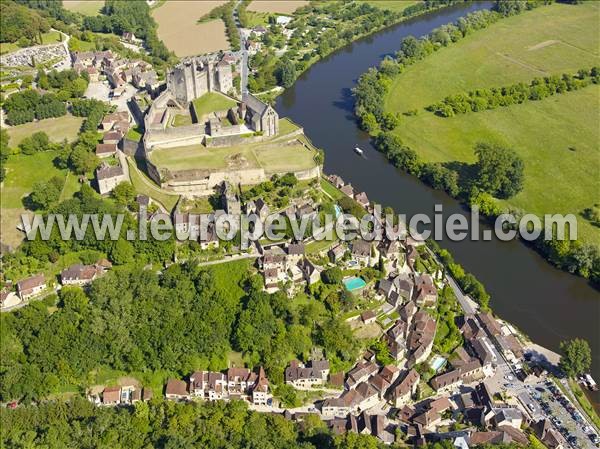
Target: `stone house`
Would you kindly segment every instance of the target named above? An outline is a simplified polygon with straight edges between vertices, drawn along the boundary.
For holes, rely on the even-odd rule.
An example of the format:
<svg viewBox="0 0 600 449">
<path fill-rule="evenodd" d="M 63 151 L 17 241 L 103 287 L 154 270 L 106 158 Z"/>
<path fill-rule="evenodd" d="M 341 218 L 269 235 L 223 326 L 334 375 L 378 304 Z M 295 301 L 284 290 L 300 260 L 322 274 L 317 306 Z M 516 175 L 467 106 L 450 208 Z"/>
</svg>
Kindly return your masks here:
<svg viewBox="0 0 600 449">
<path fill-rule="evenodd" d="M 96 169 L 96 177 L 99 193 L 103 195 L 112 191 L 116 186 L 122 182 L 128 181 L 128 179 L 124 172 L 123 168 L 119 165 L 112 166 L 105 164 Z"/>
<path fill-rule="evenodd" d="M 388 394 L 389 398 L 397 408 L 400 408 L 408 403 L 415 394 L 420 380 L 420 375 L 416 370 L 412 369 L 402 377 L 402 380 L 392 387 Z"/>
<path fill-rule="evenodd" d="M 102 396 L 102 405 L 115 405 L 121 403 L 121 388 L 117 386 L 118 387 L 107 387 L 103 389 Z"/>
<path fill-rule="evenodd" d="M 346 252 L 346 247 L 341 243 L 339 243 L 335 245 L 328 251 L 328 255 L 329 259 L 332 263 L 336 263 L 340 261 L 343 257 Z"/>
<path fill-rule="evenodd" d="M 372 246 L 371 243 L 361 239 L 357 239 L 352 242 L 351 247 L 351 252 L 353 259 L 357 261 L 360 265 L 369 266 L 371 262 L 371 250 Z"/>
<path fill-rule="evenodd" d="M 20 281 L 17 284 L 17 292 L 22 301 L 24 301 L 39 294 L 47 288 L 44 274 L 39 274 Z"/>
<path fill-rule="evenodd" d="M 167 399 L 176 400 L 184 400 L 189 398 L 188 386 L 186 382 L 182 380 L 176 379 L 168 379 L 165 391 L 165 395 Z"/>
<path fill-rule="evenodd" d="M 95 150 L 96 155 L 100 158 L 104 158 L 112 156 L 115 156 L 117 152 L 117 144 L 113 143 L 103 143 L 101 144 L 97 144 Z"/>
<path fill-rule="evenodd" d="M 81 286 L 90 283 L 104 271 L 101 268 L 95 265 L 88 265 L 76 264 L 62 271 L 60 275 L 62 285 L 77 285 Z"/>
<path fill-rule="evenodd" d="M 433 377 L 430 382 L 431 385 L 437 393 L 445 393 L 450 392 L 459 387 L 463 383 L 462 374 L 460 369 L 456 369 L 446 373 Z"/>
<path fill-rule="evenodd" d="M 367 208 L 369 207 L 370 203 L 366 193 L 365 192 L 362 192 L 355 194 L 354 198 L 356 202 L 366 209 Z"/>
</svg>

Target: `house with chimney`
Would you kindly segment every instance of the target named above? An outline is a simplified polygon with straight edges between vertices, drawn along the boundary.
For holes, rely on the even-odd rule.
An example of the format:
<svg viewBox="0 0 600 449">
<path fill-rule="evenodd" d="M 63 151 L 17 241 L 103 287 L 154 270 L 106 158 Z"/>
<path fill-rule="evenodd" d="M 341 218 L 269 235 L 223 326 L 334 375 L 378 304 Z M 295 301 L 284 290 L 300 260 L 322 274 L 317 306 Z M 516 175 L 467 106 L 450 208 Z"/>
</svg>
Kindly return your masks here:
<svg viewBox="0 0 600 449">
<path fill-rule="evenodd" d="M 95 170 L 96 178 L 99 193 L 102 195 L 110 193 L 119 183 L 129 181 L 121 165 L 115 165 L 113 166 L 105 163 Z"/>
<path fill-rule="evenodd" d="M 436 322 L 426 311 L 420 311 L 415 313 L 413 318 L 410 332 L 407 341 L 407 349 L 409 353 L 409 366 L 413 366 L 425 361 L 431 353 L 436 330 Z"/>
<path fill-rule="evenodd" d="M 419 373 L 416 370 L 412 369 L 400 376 L 400 380 L 394 385 L 391 388 L 388 392 L 388 398 L 398 409 L 410 402 L 412 397 L 416 394 L 417 389 L 420 379 Z"/>
<path fill-rule="evenodd" d="M 355 388 L 358 384 L 367 380 L 379 370 L 376 364 L 372 362 L 359 362 L 353 369 L 349 371 L 347 377 L 345 385 L 349 389 Z"/>
<path fill-rule="evenodd" d="M 432 387 L 438 394 L 447 393 L 452 391 L 456 389 L 463 384 L 463 380 L 460 369 L 457 369 L 444 373 L 434 377 L 429 381 Z"/>
<path fill-rule="evenodd" d="M 104 272 L 102 268 L 96 265 L 91 265 L 75 264 L 66 269 L 61 272 L 60 277 L 62 285 L 73 285 L 82 286 L 91 282 Z"/>
<path fill-rule="evenodd" d="M 292 360 L 285 371 L 285 382 L 299 389 L 309 389 L 318 386 L 324 385 L 327 381 L 329 373 L 329 362 L 326 360 L 311 360 L 306 366 L 297 360 Z"/>
</svg>

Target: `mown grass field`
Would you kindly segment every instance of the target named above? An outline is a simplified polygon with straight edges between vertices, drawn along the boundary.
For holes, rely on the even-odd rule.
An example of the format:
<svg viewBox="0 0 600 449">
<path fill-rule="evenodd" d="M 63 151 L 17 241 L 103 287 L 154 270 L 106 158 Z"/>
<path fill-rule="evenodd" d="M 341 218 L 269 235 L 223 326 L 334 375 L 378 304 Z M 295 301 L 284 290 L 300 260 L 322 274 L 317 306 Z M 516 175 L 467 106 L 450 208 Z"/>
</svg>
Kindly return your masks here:
<svg viewBox="0 0 600 449">
<path fill-rule="evenodd" d="M 314 153 L 308 150 L 301 144 L 284 145 L 270 144 L 266 145 L 256 144 L 250 144 L 221 148 L 207 148 L 202 145 L 192 145 L 173 148 L 153 150 L 150 155 L 151 161 L 160 168 L 166 168 L 172 170 L 200 169 L 211 170 L 264 168 L 267 173 L 294 171 L 309 169 L 315 166 Z"/>
<path fill-rule="evenodd" d="M 12 147 L 18 146 L 22 139 L 29 136 L 35 132 L 42 131 L 46 133 L 51 141 L 56 142 L 61 142 L 66 138 L 69 142 L 75 140 L 81 127 L 83 121 L 83 117 L 77 117 L 69 115 L 60 117 L 47 119 L 7 128 L 7 131 L 10 137 L 9 145 Z"/>
<path fill-rule="evenodd" d="M 34 184 L 39 181 L 46 181 L 55 176 L 66 179 L 61 199 L 66 199 L 74 192 L 78 190 L 78 184 L 75 176 L 70 174 L 67 179 L 67 171 L 54 167 L 53 160 L 58 154 L 49 151 L 30 155 L 11 155 L 4 165 L 6 169 L 6 176 L 1 185 L 0 193 L 1 205 L 0 223 L 1 229 L 1 242 L 16 247 L 23 240 L 24 235 L 15 228 L 20 221 L 20 215 L 26 212 L 23 200 L 31 191 Z"/>
<path fill-rule="evenodd" d="M 102 0 L 63 0 L 63 5 L 65 9 L 83 14 L 83 15 L 92 16 L 98 15 L 105 2 Z"/>
<path fill-rule="evenodd" d="M 216 92 L 209 92 L 194 100 L 193 101 L 193 105 L 197 118 L 199 119 L 203 116 L 212 112 L 221 111 L 234 107 L 238 104 L 235 101 L 220 93 Z"/>
<path fill-rule="evenodd" d="M 171 0 L 163 3 L 152 10 L 152 14 L 158 25 L 158 36 L 164 42 L 168 49 L 174 51 L 178 58 L 222 50 L 228 50 L 230 46 L 225 33 L 225 26 L 222 20 L 218 19 L 199 24 L 196 21 L 216 7 L 226 3 L 226 0 L 189 0 L 183 1 Z"/>
<path fill-rule="evenodd" d="M 450 94 L 481 87 L 501 86 L 521 81 L 526 82 L 538 76 L 570 72 L 600 64 L 598 48 L 600 43 L 597 25 L 600 18 L 600 3 L 588 2 L 576 6 L 561 4 L 541 7 L 517 16 L 504 19 L 485 30 L 474 33 L 458 43 L 443 49 L 410 67 L 394 80 L 386 105 L 387 110 L 402 113 L 417 108 L 418 116 L 403 116 L 395 132 L 426 161 L 449 161 L 475 162 L 473 147 L 479 141 L 493 141 L 513 147 L 523 158 L 525 165 L 525 186 L 523 191 L 503 204 L 539 214 L 552 213 L 578 213 L 598 202 L 597 174 L 600 163 L 598 112 L 600 87 L 595 85 L 542 100 L 493 110 L 441 118 L 423 109 Z M 586 240 L 600 243 L 600 231 L 584 220 L 578 219 L 580 235 Z"/>
<path fill-rule="evenodd" d="M 298 126 L 288 119 L 284 118 L 279 121 L 279 135 L 262 142 L 243 144 L 222 148 L 207 148 L 201 144 L 162 149 L 158 148 L 150 153 L 151 162 L 161 168 L 166 168 L 172 170 L 201 169 L 210 170 L 264 168 L 267 173 L 277 173 L 310 169 L 315 166 L 314 158 L 315 154 L 314 149 L 309 150 L 299 142 L 288 144 L 289 134 L 298 130 Z M 218 102 L 229 99 L 223 95 L 211 93 Z M 210 107 L 201 106 L 204 110 L 213 109 L 215 104 L 212 100 Z M 302 140 L 303 135 L 297 137 Z M 205 99 L 207 94 L 200 98 Z"/>
<path fill-rule="evenodd" d="M 296 9 L 309 4 L 309 1 L 303 0 L 255 0 L 250 3 L 247 9 L 249 11 L 264 13 L 269 13 L 292 14 Z"/>
<path fill-rule="evenodd" d="M 371 5 L 382 9 L 389 10 L 396 12 L 400 12 L 404 11 L 408 7 L 418 3 L 422 3 L 424 0 L 360 0 Z"/>
</svg>

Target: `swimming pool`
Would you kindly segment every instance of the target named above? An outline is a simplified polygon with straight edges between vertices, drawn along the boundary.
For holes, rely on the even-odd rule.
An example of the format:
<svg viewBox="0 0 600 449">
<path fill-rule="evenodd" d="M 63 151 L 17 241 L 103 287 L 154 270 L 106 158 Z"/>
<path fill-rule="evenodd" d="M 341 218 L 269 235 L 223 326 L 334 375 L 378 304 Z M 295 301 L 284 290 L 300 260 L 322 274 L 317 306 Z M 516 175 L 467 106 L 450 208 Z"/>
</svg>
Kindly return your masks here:
<svg viewBox="0 0 600 449">
<path fill-rule="evenodd" d="M 348 291 L 353 291 L 361 289 L 365 287 L 366 283 L 362 278 L 358 277 L 352 277 L 345 279 L 343 282 L 345 286 Z"/>
<path fill-rule="evenodd" d="M 437 372 L 446 364 L 446 359 L 438 355 L 436 355 L 430 362 L 430 364 L 431 368 Z"/>
</svg>

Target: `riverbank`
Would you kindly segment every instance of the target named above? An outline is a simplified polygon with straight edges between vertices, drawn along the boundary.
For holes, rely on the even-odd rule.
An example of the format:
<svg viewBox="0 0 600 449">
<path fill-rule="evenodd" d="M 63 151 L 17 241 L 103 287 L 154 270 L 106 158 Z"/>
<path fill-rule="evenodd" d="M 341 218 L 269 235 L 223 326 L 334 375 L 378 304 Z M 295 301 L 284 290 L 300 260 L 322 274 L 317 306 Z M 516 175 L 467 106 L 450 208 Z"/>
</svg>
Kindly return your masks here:
<svg viewBox="0 0 600 449">
<path fill-rule="evenodd" d="M 326 148 L 325 172 L 339 174 L 357 189 L 369 192 L 369 199 L 406 213 L 408 217 L 424 212 L 433 219 L 434 205 L 441 206 L 445 216 L 457 213 L 469 218 L 463 206 L 442 192 L 433 190 L 415 178 L 394 168 L 371 144 L 369 135 L 357 128 L 353 112 L 354 103 L 350 91 L 359 76 L 370 67 L 378 66 L 383 56 L 396 52 L 400 41 L 407 35 L 421 36 L 430 33 L 432 29 L 454 21 L 470 12 L 491 7 L 491 1 L 456 5 L 417 19 L 407 21 L 343 48 L 314 65 L 277 99 L 276 108 L 281 115 L 288 116 L 301 125 L 319 148 Z M 482 282 L 491 296 L 491 307 L 502 318 L 514 324 L 533 340 L 557 352 L 561 341 L 578 337 L 587 339 L 592 347 L 593 361 L 592 375 L 597 379 L 600 375 L 598 316 L 600 309 L 597 292 L 585 280 L 557 270 L 520 242 L 483 241 L 480 234 L 485 230 L 491 230 L 487 223 L 482 223 L 478 241 L 453 242 L 445 238 L 438 244 L 450 252 L 458 262 Z M 365 152 L 364 158 L 358 158 L 351 149 L 359 145 Z M 596 405 L 600 400 L 600 396 L 593 392 L 592 397 Z M 570 320 L 564 320 L 565 312 L 569 315 Z"/>
<path fill-rule="evenodd" d="M 519 217 L 530 211 L 539 216 L 558 213 L 580 215 L 594 203 L 595 177 L 590 171 L 600 161 L 594 143 L 599 139 L 591 110 L 596 109 L 597 77 L 585 78 L 590 70 L 581 70 L 580 64 L 591 66 L 599 62 L 598 57 L 583 50 L 581 55 L 566 50 L 560 45 L 532 45 L 541 40 L 547 43 L 575 40 L 570 24 L 577 23 L 591 28 L 598 11 L 595 4 L 578 8 L 567 5 L 550 5 L 508 16 L 498 12 L 482 12 L 451 25 L 434 30 L 427 39 L 408 38 L 402 41 L 397 58 L 384 61 L 377 70 L 362 75 L 354 92 L 357 100 L 355 111 L 362 125 L 375 139 L 375 145 L 395 166 L 408 172 L 434 188 L 442 190 L 461 201 L 467 208 L 476 204 L 493 225 L 497 217 L 509 211 Z M 465 88 L 494 90 L 504 83 L 524 82 L 536 76 L 553 74 L 559 70 L 569 72 L 556 79 L 570 85 L 553 99 L 538 97 L 494 110 L 488 105 L 481 111 L 443 118 L 429 111 L 432 103 L 445 97 L 454 101 Z M 596 259 L 600 257 L 597 244 L 600 234 L 592 223 L 580 216 L 578 222 L 578 240 L 574 242 L 537 239 L 530 245 L 555 266 L 588 279 L 597 285 L 600 280 Z M 500 201 L 501 195 L 483 190 L 474 177 L 474 150 L 481 142 L 513 148 L 524 165 L 524 187 Z M 513 55 L 510 64 L 498 57 L 502 52 Z M 542 129 L 535 124 L 555 122 L 551 129 Z M 557 23 L 549 31 L 545 23 Z M 445 42 L 444 33 L 448 33 L 453 37 Z M 474 66 L 481 67 L 476 73 L 470 69 Z M 555 189 L 560 189 L 561 196 L 554 195 Z M 576 176 L 579 180 L 574 186 L 572 181 Z M 560 40 L 547 40 L 553 36 Z"/>
</svg>

